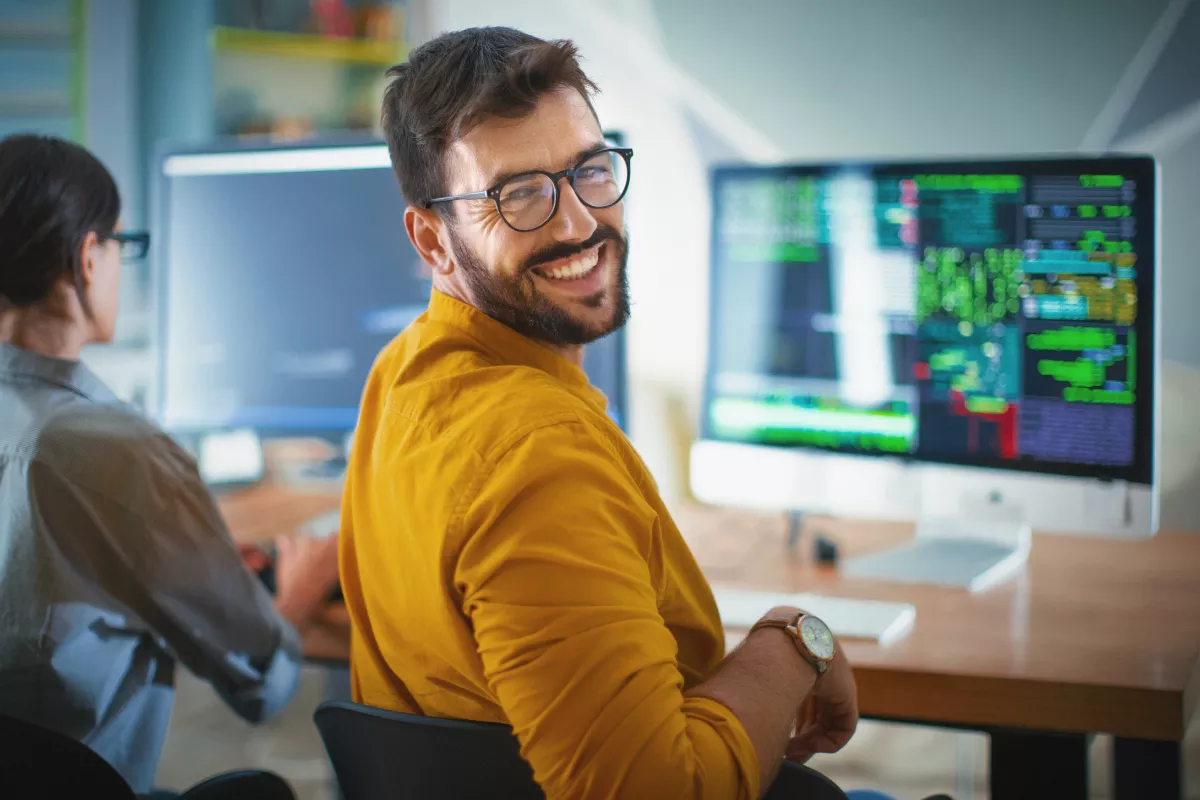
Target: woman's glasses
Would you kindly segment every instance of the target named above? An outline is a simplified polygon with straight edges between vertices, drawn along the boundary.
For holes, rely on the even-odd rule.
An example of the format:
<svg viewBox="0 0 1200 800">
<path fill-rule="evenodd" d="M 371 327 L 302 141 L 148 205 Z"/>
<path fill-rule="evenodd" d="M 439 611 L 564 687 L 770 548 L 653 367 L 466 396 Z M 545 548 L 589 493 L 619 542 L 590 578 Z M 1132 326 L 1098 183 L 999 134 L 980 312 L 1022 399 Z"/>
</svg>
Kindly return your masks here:
<svg viewBox="0 0 1200 800">
<path fill-rule="evenodd" d="M 461 200 L 492 199 L 506 224 L 518 232 L 533 231 L 547 224 L 558 210 L 561 180 L 567 177 L 580 201 L 588 207 L 599 209 L 610 207 L 621 201 L 628 188 L 630 177 L 630 160 L 634 152 L 628 148 L 605 148 L 587 155 L 571 168 L 557 172 L 536 170 L 522 173 L 507 178 L 488 190 L 466 194 L 435 198 L 424 204 L 427 209 L 436 204 Z"/>
<path fill-rule="evenodd" d="M 147 255 L 150 241 L 150 233 L 134 233 L 116 232 L 106 238 L 118 242 L 120 249 L 120 257 L 122 261 L 140 260 Z"/>
</svg>

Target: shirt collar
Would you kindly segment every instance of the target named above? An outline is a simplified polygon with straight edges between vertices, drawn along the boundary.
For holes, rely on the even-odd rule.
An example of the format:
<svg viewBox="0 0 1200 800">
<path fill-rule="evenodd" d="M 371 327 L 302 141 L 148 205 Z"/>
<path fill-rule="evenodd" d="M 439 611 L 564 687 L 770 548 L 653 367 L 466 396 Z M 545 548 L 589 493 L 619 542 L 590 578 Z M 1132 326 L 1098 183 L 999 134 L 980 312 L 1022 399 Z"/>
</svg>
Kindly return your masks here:
<svg viewBox="0 0 1200 800">
<path fill-rule="evenodd" d="M 566 386 L 570 391 L 598 409 L 602 414 L 607 408 L 607 399 L 601 391 L 592 386 L 585 371 L 579 366 L 534 340 L 521 334 L 470 305 L 433 289 L 427 317 L 430 321 L 451 326 L 463 332 L 502 363 L 537 368 L 547 373 Z"/>
<path fill-rule="evenodd" d="M 116 396 L 82 361 L 54 358 L 31 352 L 7 343 L 0 343 L 0 375 L 16 375 L 32 378 L 70 391 L 96 403 L 110 403 L 119 401 Z"/>
</svg>

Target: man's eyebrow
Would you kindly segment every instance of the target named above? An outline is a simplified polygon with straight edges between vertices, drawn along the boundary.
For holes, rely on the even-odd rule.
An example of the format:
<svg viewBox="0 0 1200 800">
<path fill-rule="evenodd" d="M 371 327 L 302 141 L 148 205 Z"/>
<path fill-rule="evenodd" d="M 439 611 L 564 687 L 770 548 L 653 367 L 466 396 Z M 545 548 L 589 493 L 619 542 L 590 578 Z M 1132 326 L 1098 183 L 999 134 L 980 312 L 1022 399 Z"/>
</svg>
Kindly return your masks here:
<svg viewBox="0 0 1200 800">
<path fill-rule="evenodd" d="M 592 154 L 612 146 L 604 141 L 599 141 L 583 148 L 578 151 L 569 159 L 569 163 L 562 168 L 569 168 L 578 165 L 583 159 Z M 517 176 L 538 170 L 540 168 L 526 168 L 517 170 L 507 171 L 497 175 L 487 182 L 488 189 L 493 188 Z M 554 172 L 558 170 L 546 169 L 547 172 Z"/>
</svg>

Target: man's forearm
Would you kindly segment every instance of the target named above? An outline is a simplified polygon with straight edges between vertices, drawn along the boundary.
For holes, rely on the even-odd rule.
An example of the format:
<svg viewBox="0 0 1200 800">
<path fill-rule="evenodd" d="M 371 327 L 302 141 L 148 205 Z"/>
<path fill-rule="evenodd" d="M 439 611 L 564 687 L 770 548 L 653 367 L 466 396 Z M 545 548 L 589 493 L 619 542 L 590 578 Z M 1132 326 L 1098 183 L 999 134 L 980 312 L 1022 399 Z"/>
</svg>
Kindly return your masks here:
<svg viewBox="0 0 1200 800">
<path fill-rule="evenodd" d="M 815 685 L 817 673 L 801 656 L 787 633 L 776 628 L 763 628 L 746 638 L 722 663 L 711 677 L 686 693 L 691 697 L 707 697 L 729 708 L 743 725 L 758 756 L 761 791 L 765 792 L 778 772 L 798 709 Z"/>
</svg>

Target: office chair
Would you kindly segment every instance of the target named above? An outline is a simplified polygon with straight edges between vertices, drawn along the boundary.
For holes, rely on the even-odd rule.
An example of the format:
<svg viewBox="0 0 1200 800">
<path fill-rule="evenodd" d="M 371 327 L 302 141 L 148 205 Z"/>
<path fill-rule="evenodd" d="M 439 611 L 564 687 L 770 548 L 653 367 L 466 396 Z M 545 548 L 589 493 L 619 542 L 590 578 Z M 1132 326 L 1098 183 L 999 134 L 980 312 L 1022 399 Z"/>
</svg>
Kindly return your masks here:
<svg viewBox="0 0 1200 800">
<path fill-rule="evenodd" d="M 288 783 L 281 777 L 273 773 L 260 770 L 242 770 L 217 775 L 207 779 L 189 789 L 181 795 L 179 800 L 296 800 Z"/>
<path fill-rule="evenodd" d="M 520 755 L 517 741 L 507 725 L 409 715 L 346 702 L 326 702 L 313 715 L 345 800 L 373 800 L 384 796 L 397 800 L 435 798 L 442 800 L 543 800 L 544 794 L 534 781 L 532 769 Z M 847 796 L 830 780 L 806 766 L 787 764 L 766 798 L 773 800 L 800 797 L 810 800 L 847 800 Z"/>
<path fill-rule="evenodd" d="M 136 800 L 136 794 L 116 769 L 84 744 L 50 729 L 0 714 L 0 786 L 5 787 L 5 796 L 18 800 L 29 798 L 94 798 L 98 800 Z"/>
<path fill-rule="evenodd" d="M 0 786 L 4 791 L 3 797 L 15 800 L 50 798 L 98 800 L 136 800 L 137 795 L 117 770 L 84 744 L 70 737 L 39 725 L 0 714 Z M 179 800 L 295 800 L 293 792 L 283 779 L 273 773 L 257 770 L 246 770 L 213 776 L 179 795 Z"/>
</svg>

